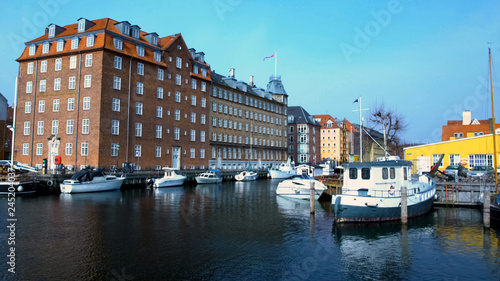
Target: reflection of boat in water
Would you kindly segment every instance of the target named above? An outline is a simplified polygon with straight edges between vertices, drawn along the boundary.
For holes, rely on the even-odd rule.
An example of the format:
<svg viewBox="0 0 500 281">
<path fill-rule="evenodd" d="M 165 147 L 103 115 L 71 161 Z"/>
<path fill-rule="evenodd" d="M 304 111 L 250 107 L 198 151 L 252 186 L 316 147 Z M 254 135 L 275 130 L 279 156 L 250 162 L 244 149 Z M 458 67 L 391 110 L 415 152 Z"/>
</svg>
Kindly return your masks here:
<svg viewBox="0 0 500 281">
<path fill-rule="evenodd" d="M 195 177 L 196 180 L 198 184 L 213 183 L 221 183 L 222 181 L 222 176 L 220 170 L 208 170 L 208 171 L 201 174 L 200 175 Z"/>
<path fill-rule="evenodd" d="M 86 193 L 82 193 L 77 196 L 72 196 L 71 194 L 63 193 L 59 195 L 60 200 L 71 202 L 89 202 L 107 204 L 114 202 L 123 201 L 123 194 L 121 190 L 113 190 L 113 191 L 98 193 L 93 192 Z"/>
<path fill-rule="evenodd" d="M 348 163 L 344 164 L 345 170 L 342 194 L 336 195 L 332 195 L 332 204 L 334 204 L 335 222 L 367 222 L 401 220 L 401 187 L 407 187 L 407 213 L 409 218 L 425 214 L 432 208 L 435 194 L 435 180 L 428 175 L 424 175 L 420 176 L 411 174 L 411 162 L 399 160 L 387 160 L 387 161 L 356 163 Z"/>
<path fill-rule="evenodd" d="M 74 193 L 97 192 L 115 190 L 119 190 L 125 178 L 123 175 L 119 178 L 114 175 L 105 175 L 102 171 L 98 170 L 85 169 L 77 172 L 69 180 L 65 180 L 60 184 L 60 188 L 62 193 Z"/>
<path fill-rule="evenodd" d="M 164 167 L 163 169 L 165 173 L 163 177 L 159 178 L 151 179 L 147 180 L 147 184 L 152 186 L 156 188 L 167 187 L 178 186 L 183 185 L 183 184 L 187 177 L 183 175 L 177 174 L 173 168 Z"/>
<path fill-rule="evenodd" d="M 14 194 L 18 195 L 27 194 L 32 194 L 36 192 L 36 187 L 37 183 L 36 177 L 37 173 L 35 168 L 14 161 L 12 169 L 10 163 L 12 162 L 5 160 L 0 160 L 0 195 Z"/>
<path fill-rule="evenodd" d="M 325 185 L 308 175 L 296 175 L 291 178 L 283 181 L 279 183 L 276 192 L 278 195 L 295 199 L 300 199 L 309 200 L 311 195 L 311 183 L 313 183 L 314 191 L 316 201 L 326 189 Z"/>
</svg>

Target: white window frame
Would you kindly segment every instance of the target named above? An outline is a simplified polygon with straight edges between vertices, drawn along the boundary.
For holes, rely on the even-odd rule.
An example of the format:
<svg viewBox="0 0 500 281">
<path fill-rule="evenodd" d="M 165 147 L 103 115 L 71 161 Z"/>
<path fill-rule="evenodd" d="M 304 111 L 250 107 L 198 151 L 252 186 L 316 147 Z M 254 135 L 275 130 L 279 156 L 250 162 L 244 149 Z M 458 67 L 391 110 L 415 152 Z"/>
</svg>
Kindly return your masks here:
<svg viewBox="0 0 500 281">
<path fill-rule="evenodd" d="M 85 59 L 85 67 L 91 67 L 92 65 L 93 58 L 93 54 L 86 54 Z"/>
<path fill-rule="evenodd" d="M 120 99 L 116 98 L 113 98 L 112 101 L 112 111 L 119 112 L 120 110 Z"/>
<path fill-rule="evenodd" d="M 68 121 L 67 119 L 66 130 L 66 134 L 70 135 L 73 134 L 74 130 L 74 120 L 70 119 Z"/>
</svg>

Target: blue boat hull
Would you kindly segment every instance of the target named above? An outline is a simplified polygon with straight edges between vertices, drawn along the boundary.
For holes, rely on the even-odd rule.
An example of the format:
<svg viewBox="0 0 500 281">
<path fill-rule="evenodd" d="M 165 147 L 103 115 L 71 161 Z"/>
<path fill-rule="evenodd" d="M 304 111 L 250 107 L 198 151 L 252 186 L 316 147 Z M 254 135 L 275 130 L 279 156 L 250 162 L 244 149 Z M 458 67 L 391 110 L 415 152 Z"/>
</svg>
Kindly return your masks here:
<svg viewBox="0 0 500 281">
<path fill-rule="evenodd" d="M 337 197 L 335 203 L 334 211 L 335 213 L 335 223 L 352 222 L 373 222 L 390 221 L 401 220 L 401 207 L 378 207 L 360 206 L 342 205 L 341 197 Z M 408 206 L 407 213 L 409 218 L 423 215 L 430 211 L 433 205 L 434 198 L 433 197 L 414 205 Z"/>
</svg>

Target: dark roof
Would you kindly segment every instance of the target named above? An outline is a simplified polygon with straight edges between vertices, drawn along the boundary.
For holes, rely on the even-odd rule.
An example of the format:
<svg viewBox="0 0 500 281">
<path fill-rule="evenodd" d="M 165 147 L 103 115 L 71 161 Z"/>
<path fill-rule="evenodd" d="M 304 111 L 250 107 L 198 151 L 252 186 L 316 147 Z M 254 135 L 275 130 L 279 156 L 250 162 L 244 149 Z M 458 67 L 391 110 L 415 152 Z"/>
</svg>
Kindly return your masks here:
<svg viewBox="0 0 500 281">
<path fill-rule="evenodd" d="M 377 131 L 369 128 L 365 126 L 363 126 L 363 131 L 364 135 L 368 130 L 368 133 L 375 139 L 383 139 L 384 137 L 383 133 Z M 358 124 L 352 123 L 353 128 L 357 130 L 359 133 L 360 127 L 360 125 Z"/>
<path fill-rule="evenodd" d="M 293 122 L 289 122 L 289 123 L 302 124 L 310 124 L 320 126 L 320 124 L 315 120 L 313 116 L 308 113 L 303 107 L 299 106 L 289 106 L 288 109 L 288 116 L 293 116 L 294 118 Z"/>
</svg>

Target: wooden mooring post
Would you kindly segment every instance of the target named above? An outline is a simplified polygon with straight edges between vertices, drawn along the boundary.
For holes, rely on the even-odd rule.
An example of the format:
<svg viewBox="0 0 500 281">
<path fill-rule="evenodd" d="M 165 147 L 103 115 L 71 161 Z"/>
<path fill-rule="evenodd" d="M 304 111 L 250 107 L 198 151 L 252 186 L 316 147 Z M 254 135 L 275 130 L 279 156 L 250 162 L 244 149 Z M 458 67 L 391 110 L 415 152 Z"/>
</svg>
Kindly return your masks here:
<svg viewBox="0 0 500 281">
<path fill-rule="evenodd" d="M 401 189 L 401 220 L 402 224 L 407 224 L 408 219 L 407 206 L 407 187 L 402 186 Z"/>
<path fill-rule="evenodd" d="M 483 204 L 483 220 L 484 228 L 486 228 L 486 229 L 490 228 L 490 200 L 491 202 L 490 193 L 490 188 L 488 185 L 484 185 L 483 194 L 484 203 Z"/>
<path fill-rule="evenodd" d="M 310 213 L 313 214 L 315 213 L 315 194 L 314 183 L 312 180 L 310 183 Z"/>
</svg>

